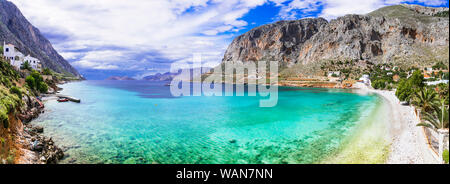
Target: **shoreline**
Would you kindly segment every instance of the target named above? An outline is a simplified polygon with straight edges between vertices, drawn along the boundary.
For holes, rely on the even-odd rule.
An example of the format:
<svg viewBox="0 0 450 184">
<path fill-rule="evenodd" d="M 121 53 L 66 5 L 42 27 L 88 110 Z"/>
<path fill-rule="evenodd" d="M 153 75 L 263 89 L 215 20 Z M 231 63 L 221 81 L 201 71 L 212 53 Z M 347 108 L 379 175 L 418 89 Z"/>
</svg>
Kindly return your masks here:
<svg viewBox="0 0 450 184">
<path fill-rule="evenodd" d="M 403 106 L 395 95 L 395 91 L 374 90 L 361 83 L 357 83 L 355 87 L 364 92 L 374 93 L 385 99 L 389 109 L 390 122 L 387 123 L 390 139 L 390 149 L 389 154 L 385 163 L 388 164 L 438 164 L 440 163 L 432 154 L 426 142 L 426 137 L 423 132 L 422 127 L 416 126 L 419 122 L 414 111 L 414 107 L 410 106 Z"/>
<path fill-rule="evenodd" d="M 45 104 L 44 106 L 45 99 L 56 97 L 57 93 L 63 89 L 58 86 L 55 86 L 54 93 L 44 94 L 41 95 L 42 99 L 37 99 L 37 97 L 29 97 L 30 104 L 34 104 L 38 103 L 42 105 L 36 107 L 32 105 L 30 109 L 26 113 L 19 116 L 25 117 L 27 118 L 19 118 L 15 119 L 16 122 L 20 122 L 21 131 L 17 131 L 18 142 L 17 140 L 16 144 L 18 149 L 19 147 L 20 157 L 15 160 L 19 164 L 56 164 L 64 157 L 64 153 L 54 142 L 51 137 L 45 136 L 43 127 L 32 124 L 32 121 L 39 117 L 41 113 L 45 113 Z M 62 83 L 57 84 L 63 84 L 67 82 Z"/>
</svg>

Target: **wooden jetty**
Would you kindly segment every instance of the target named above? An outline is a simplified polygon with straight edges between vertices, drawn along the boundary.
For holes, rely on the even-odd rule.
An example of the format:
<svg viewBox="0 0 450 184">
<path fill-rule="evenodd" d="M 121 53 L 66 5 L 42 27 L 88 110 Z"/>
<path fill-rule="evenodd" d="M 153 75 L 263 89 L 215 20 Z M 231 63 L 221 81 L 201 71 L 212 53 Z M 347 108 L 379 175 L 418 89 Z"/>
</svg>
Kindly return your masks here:
<svg viewBox="0 0 450 184">
<path fill-rule="evenodd" d="M 70 101 L 78 103 L 82 102 L 81 101 L 80 99 L 69 96 L 63 95 L 57 95 L 58 98 L 66 98 Z"/>
</svg>

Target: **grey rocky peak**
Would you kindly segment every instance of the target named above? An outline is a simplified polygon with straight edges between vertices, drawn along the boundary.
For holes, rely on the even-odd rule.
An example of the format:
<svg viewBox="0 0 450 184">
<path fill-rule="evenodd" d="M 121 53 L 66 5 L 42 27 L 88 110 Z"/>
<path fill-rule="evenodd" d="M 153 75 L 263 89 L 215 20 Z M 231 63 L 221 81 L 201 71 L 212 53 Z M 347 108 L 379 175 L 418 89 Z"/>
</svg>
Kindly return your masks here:
<svg viewBox="0 0 450 184">
<path fill-rule="evenodd" d="M 338 60 L 355 60 L 359 62 L 383 63 L 424 64 L 432 60 L 433 62 L 440 61 L 448 62 L 449 28 L 449 17 L 436 17 L 426 12 L 438 12 L 448 10 L 448 8 L 419 8 L 420 14 L 410 8 L 415 6 L 397 5 L 382 8 L 366 15 L 348 15 L 336 18 L 328 22 L 324 19 L 320 18 L 313 19 L 309 18 L 291 21 L 282 21 L 258 27 L 234 39 L 224 55 L 223 62 L 240 61 L 253 61 L 266 60 L 279 61 L 281 66 L 289 67 L 295 64 L 313 64 L 321 61 Z"/>
<path fill-rule="evenodd" d="M 223 60 L 224 62 L 229 61 L 258 61 L 262 60 L 269 61 L 282 61 L 287 64 L 295 63 L 301 50 L 306 49 L 303 47 L 305 42 L 318 32 L 321 26 L 325 26 L 328 22 L 322 18 L 311 19 L 313 18 L 310 18 L 292 21 L 281 21 L 271 24 L 265 25 L 255 28 L 244 34 L 235 38 L 225 53 Z"/>
</svg>

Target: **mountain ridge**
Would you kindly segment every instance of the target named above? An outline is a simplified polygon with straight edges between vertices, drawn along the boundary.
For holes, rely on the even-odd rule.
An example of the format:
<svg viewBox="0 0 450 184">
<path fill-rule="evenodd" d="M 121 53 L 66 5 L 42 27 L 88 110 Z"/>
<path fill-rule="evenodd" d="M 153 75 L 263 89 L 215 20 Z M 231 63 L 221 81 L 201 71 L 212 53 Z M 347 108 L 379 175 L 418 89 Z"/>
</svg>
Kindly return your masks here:
<svg viewBox="0 0 450 184">
<path fill-rule="evenodd" d="M 280 61 L 280 69 L 286 69 L 298 65 L 301 72 L 312 75 L 320 69 L 312 66 L 324 61 L 335 60 L 354 60 L 378 64 L 385 63 L 394 63 L 404 65 L 427 65 L 430 60 L 448 62 L 449 24 L 449 17 L 435 17 L 438 13 L 448 11 L 448 8 L 434 8 L 418 6 L 396 5 L 384 7 L 366 15 L 345 15 L 329 21 L 322 18 L 309 18 L 291 21 L 281 21 L 257 27 L 235 38 L 225 52 L 222 63 L 241 61 L 245 62 L 261 60 L 270 61 Z M 405 13 L 400 15 L 381 16 L 390 11 L 395 12 L 401 11 Z"/>
<path fill-rule="evenodd" d="M 11 2 L 4 0 L 0 0 L 0 41 L 5 41 L 6 43 L 10 43 L 18 47 L 21 52 L 26 55 L 29 54 L 39 59 L 44 67 L 47 67 L 59 73 L 63 73 L 79 77 L 81 76 L 78 71 L 65 60 L 53 47 L 49 40 L 43 36 L 39 30 L 35 27 L 26 19 L 18 8 Z"/>
</svg>

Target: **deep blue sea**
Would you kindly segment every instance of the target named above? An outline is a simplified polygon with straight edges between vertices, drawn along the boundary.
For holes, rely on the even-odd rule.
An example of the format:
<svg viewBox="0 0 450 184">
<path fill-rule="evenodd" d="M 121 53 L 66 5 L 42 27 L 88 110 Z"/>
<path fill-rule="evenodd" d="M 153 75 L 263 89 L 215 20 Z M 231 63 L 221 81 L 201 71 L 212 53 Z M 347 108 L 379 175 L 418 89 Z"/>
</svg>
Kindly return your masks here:
<svg viewBox="0 0 450 184">
<path fill-rule="evenodd" d="M 336 154 L 343 141 L 354 133 L 355 128 L 366 117 L 370 116 L 380 104 L 380 97 L 369 94 L 360 94 L 350 90 L 279 87 L 278 102 L 275 107 L 265 108 L 259 107 L 260 96 L 195 96 L 173 97 L 164 82 L 130 81 L 84 81 L 64 84 L 62 94 L 73 96 L 82 99 L 81 103 L 60 103 L 53 99 L 45 102 L 45 112 L 31 123 L 45 127 L 44 134 L 52 137 L 56 144 L 64 149 L 66 156 L 60 163 L 172 163 L 317 163 Z"/>
</svg>

